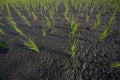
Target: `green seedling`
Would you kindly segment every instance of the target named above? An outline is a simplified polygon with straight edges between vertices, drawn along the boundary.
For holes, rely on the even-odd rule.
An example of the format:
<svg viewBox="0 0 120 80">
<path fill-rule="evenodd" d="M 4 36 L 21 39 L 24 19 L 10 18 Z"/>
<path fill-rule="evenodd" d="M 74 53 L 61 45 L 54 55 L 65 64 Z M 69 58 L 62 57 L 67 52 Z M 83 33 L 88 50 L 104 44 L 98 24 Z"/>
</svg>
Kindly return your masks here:
<svg viewBox="0 0 120 80">
<path fill-rule="evenodd" d="M 72 14 L 70 25 L 71 30 L 72 30 L 75 24 L 75 19 L 73 15 Z"/>
<path fill-rule="evenodd" d="M 75 36 L 74 39 L 70 39 L 70 47 L 71 53 L 71 57 L 74 58 L 76 54 L 78 48 L 77 48 L 79 36 L 81 34 L 76 34 L 76 38 Z"/>
<path fill-rule="evenodd" d="M 102 41 L 109 35 L 110 31 L 109 33 L 109 27 L 110 26 L 106 25 L 103 31 L 100 35 L 99 40 L 100 43 Z"/>
<path fill-rule="evenodd" d="M 75 39 L 73 43 L 71 46 L 71 57 L 74 58 L 77 50 L 77 41 Z"/>
<path fill-rule="evenodd" d="M 4 33 L 3 29 L 0 28 L 0 34 L 5 35 L 5 31 Z"/>
<path fill-rule="evenodd" d="M 117 11 L 115 11 L 112 16 L 109 20 L 105 27 L 103 32 L 101 34 L 99 38 L 99 42 L 100 42 L 106 38 L 110 33 L 112 31 L 109 31 L 109 26 L 111 25 L 115 18 L 116 12 Z"/>
<path fill-rule="evenodd" d="M 73 40 L 74 38 L 79 26 L 79 24 L 75 24 L 73 27 L 72 31 L 71 32 L 71 36 Z"/>
<path fill-rule="evenodd" d="M 47 16 L 45 17 L 46 23 L 49 29 L 51 26 L 51 21 L 50 20 Z"/>
<path fill-rule="evenodd" d="M 53 20 L 54 10 L 52 9 L 50 9 L 49 14 L 51 19 Z"/>
<path fill-rule="evenodd" d="M 14 30 L 22 36 L 24 36 L 23 32 L 18 28 L 16 22 L 10 19 L 8 19 L 8 22 L 11 26 L 13 30 Z"/>
<path fill-rule="evenodd" d="M 89 18 L 90 18 L 89 14 L 87 14 L 86 17 L 87 24 L 89 22 Z"/>
<path fill-rule="evenodd" d="M 69 12 L 69 8 L 68 1 L 66 0 L 65 1 L 64 3 L 65 9 L 64 15 L 66 20 L 69 21 L 69 15 L 68 17 Z"/>
<path fill-rule="evenodd" d="M 27 19 L 25 16 L 21 15 L 20 17 L 23 19 L 23 23 L 24 22 L 29 26 L 31 26 L 31 24 Z"/>
<path fill-rule="evenodd" d="M 29 37 L 26 36 L 27 41 L 26 39 L 26 41 L 22 40 L 24 44 L 27 48 L 36 52 L 39 53 L 39 50 L 37 46 L 34 41 L 35 40 L 33 40 Z"/>
<path fill-rule="evenodd" d="M 43 37 L 47 36 L 46 35 L 47 29 L 44 25 L 42 28 Z"/>
<path fill-rule="evenodd" d="M 33 16 L 34 20 L 32 21 L 38 20 L 38 19 L 35 13 L 32 11 L 31 14 Z M 30 26 L 30 23 L 29 24 Z"/>
<path fill-rule="evenodd" d="M 120 62 L 116 62 L 116 63 L 110 65 L 111 67 L 120 68 Z"/>
<path fill-rule="evenodd" d="M 101 14 L 103 13 L 98 13 L 96 17 L 96 19 L 94 23 L 94 27 L 96 30 L 97 26 L 100 24 L 101 18 Z"/>
<path fill-rule="evenodd" d="M 23 21 L 24 22 L 29 26 L 31 26 L 30 22 L 29 22 L 25 16 L 21 14 L 21 13 L 15 6 L 11 4 L 12 7 L 19 16 Z"/>
<path fill-rule="evenodd" d="M 11 14 L 10 9 L 8 4 L 6 4 L 7 11 L 8 15 L 8 17 L 11 17 Z"/>
<path fill-rule="evenodd" d="M 22 36 L 24 36 L 23 32 L 16 26 L 18 25 L 11 25 L 12 28 L 18 33 Z"/>
</svg>

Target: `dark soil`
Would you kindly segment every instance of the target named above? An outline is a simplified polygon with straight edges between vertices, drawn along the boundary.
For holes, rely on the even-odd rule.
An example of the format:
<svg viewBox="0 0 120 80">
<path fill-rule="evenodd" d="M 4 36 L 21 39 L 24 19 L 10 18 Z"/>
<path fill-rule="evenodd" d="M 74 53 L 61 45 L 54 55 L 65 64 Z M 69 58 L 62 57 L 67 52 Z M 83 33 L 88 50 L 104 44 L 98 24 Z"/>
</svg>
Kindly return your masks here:
<svg viewBox="0 0 120 80">
<path fill-rule="evenodd" d="M 110 25 L 110 30 L 112 30 L 112 32 L 105 39 L 105 40 L 100 43 L 98 43 L 98 39 L 100 34 L 103 30 L 105 25 L 110 17 L 112 15 L 111 10 L 107 10 L 107 11 L 103 16 L 102 14 L 101 23 L 96 30 L 95 28 L 94 30 L 93 25 L 95 18 L 96 12 L 94 12 L 90 19 L 88 23 L 86 22 L 85 17 L 81 18 L 80 14 L 81 13 L 73 9 L 69 12 L 74 15 L 79 23 L 80 23 L 79 29 L 80 35 L 78 46 L 78 51 L 74 60 L 73 58 L 72 60 L 69 47 L 69 40 L 68 36 L 70 32 L 70 25 L 65 19 L 63 14 L 64 10 L 65 9 L 61 7 L 55 14 L 54 17 L 56 22 L 55 27 L 55 31 L 51 33 L 50 31 L 47 32 L 47 36 L 44 39 L 44 45 L 42 42 L 43 38 L 41 28 L 42 30 L 42 21 L 44 20 L 44 16 L 39 13 L 41 12 L 37 11 L 36 12 L 36 13 L 39 19 L 33 22 L 33 18 L 29 16 L 24 11 L 22 12 L 28 19 L 31 23 L 32 27 L 27 26 L 18 16 L 14 11 L 12 11 L 12 15 L 14 19 L 18 24 L 18 26 L 25 34 L 30 35 L 30 36 L 35 42 L 39 48 L 40 52 L 41 53 L 37 53 L 26 48 L 20 40 L 21 39 L 25 39 L 22 37 L 17 33 L 7 24 L 6 20 L 1 20 L 1 22 L 6 25 L 0 25 L 0 29 L 1 28 L 5 31 L 6 35 L 0 35 L 0 36 L 4 42 L 8 43 L 8 44 L 10 48 L 6 54 L 4 53 L 0 53 L 0 80 L 120 80 L 120 69 L 118 68 L 111 68 L 110 66 L 112 63 L 119 62 L 120 60 L 120 13 L 117 13 L 115 20 L 111 26 Z"/>
</svg>

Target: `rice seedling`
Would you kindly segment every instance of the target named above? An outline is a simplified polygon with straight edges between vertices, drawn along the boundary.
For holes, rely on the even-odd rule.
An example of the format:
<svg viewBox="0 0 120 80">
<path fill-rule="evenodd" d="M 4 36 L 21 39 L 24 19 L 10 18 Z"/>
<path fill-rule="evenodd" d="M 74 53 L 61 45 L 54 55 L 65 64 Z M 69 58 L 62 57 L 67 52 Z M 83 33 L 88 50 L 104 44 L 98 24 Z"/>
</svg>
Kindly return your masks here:
<svg viewBox="0 0 120 80">
<path fill-rule="evenodd" d="M 109 28 L 113 21 L 114 21 L 116 13 L 116 11 L 114 11 L 113 15 L 112 15 L 108 21 L 108 22 L 105 27 L 102 33 L 100 34 L 99 41 L 100 42 L 106 38 L 107 35 L 108 37 L 108 34 L 112 31 L 109 31 Z"/>
<path fill-rule="evenodd" d="M 38 20 L 38 19 L 35 13 L 32 11 L 31 14 L 33 17 L 34 18 L 33 21 Z M 30 25 L 30 24 L 29 23 L 29 25 Z"/>
<path fill-rule="evenodd" d="M 110 31 L 109 33 L 109 27 L 110 26 L 106 25 L 103 31 L 100 35 L 99 40 L 100 43 L 102 41 L 109 35 Z"/>
<path fill-rule="evenodd" d="M 52 9 L 50 9 L 49 13 L 51 20 L 53 20 L 54 10 Z"/>
<path fill-rule="evenodd" d="M 9 4 L 6 4 L 6 6 L 8 17 L 11 17 L 11 12 L 10 11 Z"/>
<path fill-rule="evenodd" d="M 43 37 L 47 36 L 46 35 L 47 29 L 44 25 L 42 28 Z"/>
<path fill-rule="evenodd" d="M 32 26 L 25 16 L 21 14 L 21 13 L 15 6 L 11 4 L 11 5 L 15 11 L 18 15 L 23 21 L 24 22 L 29 26 Z"/>
<path fill-rule="evenodd" d="M 58 1 L 60 0 L 56 1 L 55 8 L 56 13 L 58 11 L 58 7 L 60 3 L 60 1 Z"/>
<path fill-rule="evenodd" d="M 69 21 L 69 5 L 67 0 L 64 1 L 65 10 L 64 15 L 66 20 Z"/>
<path fill-rule="evenodd" d="M 8 19 L 7 18 L 8 22 L 12 28 L 14 30 L 22 36 L 24 36 L 24 34 L 17 26 L 16 22 L 10 19 Z"/>
<path fill-rule="evenodd" d="M 29 19 L 28 21 L 27 18 L 23 15 L 19 16 L 22 18 L 23 22 L 24 22 L 29 26 L 31 27 L 32 26 L 30 22 L 29 23 Z"/>
<path fill-rule="evenodd" d="M 71 32 L 71 37 L 73 40 L 78 29 L 79 25 L 77 22 L 75 25 L 74 23 L 74 25 Z"/>
<path fill-rule="evenodd" d="M 27 48 L 36 52 L 39 53 L 39 50 L 33 39 L 32 40 L 29 36 L 25 36 L 26 40 L 21 40 L 23 43 Z"/>
<path fill-rule="evenodd" d="M 69 36 L 70 44 L 71 57 L 74 58 L 77 50 L 77 46 L 79 34 L 78 36 L 77 32 L 79 25 L 80 24 L 76 23 L 75 18 L 72 16 L 70 24 L 70 31 L 71 31 Z"/>
<path fill-rule="evenodd" d="M 77 49 L 78 39 L 74 39 L 70 49 L 71 49 L 71 57 L 74 58 L 77 51 Z"/>
<path fill-rule="evenodd" d="M 110 67 L 120 68 L 120 62 L 117 62 L 112 64 L 111 63 Z"/>
<path fill-rule="evenodd" d="M 86 16 L 86 21 L 88 24 L 89 20 L 90 17 L 88 13 Z"/>
<path fill-rule="evenodd" d="M 70 25 L 70 29 L 72 30 L 74 26 L 75 22 L 75 19 L 73 15 L 72 14 Z"/>
<path fill-rule="evenodd" d="M 51 21 L 50 20 L 47 16 L 45 17 L 46 23 L 49 29 L 51 26 Z"/>
<path fill-rule="evenodd" d="M 102 13 L 101 12 L 96 15 L 96 19 L 94 23 L 94 29 L 96 29 L 100 23 L 101 19 L 101 15 Z"/>
<path fill-rule="evenodd" d="M 5 33 L 1 27 L 0 30 L 0 34 L 5 35 Z"/>
</svg>

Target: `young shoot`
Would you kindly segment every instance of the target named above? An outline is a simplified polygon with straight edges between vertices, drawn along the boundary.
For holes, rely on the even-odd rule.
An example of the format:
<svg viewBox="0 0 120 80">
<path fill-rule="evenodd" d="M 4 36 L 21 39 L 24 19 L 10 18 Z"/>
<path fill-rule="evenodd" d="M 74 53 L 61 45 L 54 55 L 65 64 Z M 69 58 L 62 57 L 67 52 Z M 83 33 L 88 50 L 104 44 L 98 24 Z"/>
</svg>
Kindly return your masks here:
<svg viewBox="0 0 120 80">
<path fill-rule="evenodd" d="M 51 26 L 51 21 L 50 20 L 47 16 L 45 17 L 46 23 L 49 29 Z"/>
<path fill-rule="evenodd" d="M 106 25 L 102 33 L 101 33 L 99 38 L 99 42 L 103 41 L 108 35 L 110 32 L 109 31 L 109 27 L 110 26 Z"/>
<path fill-rule="evenodd" d="M 46 36 L 47 28 L 44 24 L 42 28 L 43 37 L 45 37 Z"/>
<path fill-rule="evenodd" d="M 23 22 L 24 22 L 29 26 L 31 27 L 32 25 L 31 24 L 24 15 L 19 16 L 22 18 Z"/>
<path fill-rule="evenodd" d="M 116 62 L 116 63 L 110 65 L 111 67 L 120 68 L 120 62 Z"/>
<path fill-rule="evenodd" d="M 39 50 L 37 46 L 34 41 L 35 40 L 33 40 L 29 37 L 26 36 L 26 40 L 27 38 L 26 42 L 25 40 L 22 40 L 24 45 L 29 49 L 34 51 L 38 53 L 39 53 Z"/>
<path fill-rule="evenodd" d="M 115 11 L 112 16 L 111 18 L 110 16 L 110 18 L 104 29 L 104 30 L 101 34 L 99 38 L 99 42 L 100 42 L 106 38 L 106 36 L 112 31 L 109 31 L 109 28 L 113 21 L 114 21 L 116 13 L 116 11 Z"/>
<path fill-rule="evenodd" d="M 101 19 L 101 15 L 102 13 L 101 12 L 97 14 L 96 19 L 94 23 L 94 28 L 96 29 L 100 23 Z"/>
<path fill-rule="evenodd" d="M 32 20 L 34 21 L 38 20 L 38 19 L 35 13 L 32 11 L 31 14 L 32 15 L 34 19 Z"/>
<path fill-rule="evenodd" d="M 86 17 L 87 24 L 89 22 L 89 18 L 90 18 L 89 14 L 87 14 Z"/>
<path fill-rule="evenodd" d="M 71 32 L 71 38 L 74 39 L 74 38 L 79 26 L 80 25 L 76 23 L 76 25 L 75 23 Z"/>
<path fill-rule="evenodd" d="M 64 15 L 66 20 L 69 21 L 69 15 L 68 17 L 69 13 L 69 5 L 67 0 L 65 0 L 64 4 L 65 6 L 65 10 Z"/>
<path fill-rule="evenodd" d="M 22 36 L 24 36 L 24 34 L 17 26 L 16 22 L 10 19 L 8 19 L 8 22 L 11 26 L 13 30 L 14 30 Z"/>
</svg>

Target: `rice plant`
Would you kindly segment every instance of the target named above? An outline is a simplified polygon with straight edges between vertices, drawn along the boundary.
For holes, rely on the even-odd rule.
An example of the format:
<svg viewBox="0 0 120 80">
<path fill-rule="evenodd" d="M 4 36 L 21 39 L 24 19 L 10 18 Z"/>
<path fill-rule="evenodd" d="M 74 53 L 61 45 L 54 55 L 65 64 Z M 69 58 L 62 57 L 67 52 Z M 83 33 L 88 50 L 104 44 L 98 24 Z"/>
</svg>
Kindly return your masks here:
<svg viewBox="0 0 120 80">
<path fill-rule="evenodd" d="M 100 43 L 102 41 L 109 35 L 110 31 L 109 33 L 109 27 L 110 26 L 106 25 L 103 31 L 100 35 L 99 40 Z"/>
<path fill-rule="evenodd" d="M 32 20 L 34 21 L 38 20 L 38 19 L 35 13 L 32 11 L 31 14 L 32 15 L 34 19 Z M 31 26 L 30 22 L 29 25 L 30 26 Z"/>
<path fill-rule="evenodd" d="M 96 19 L 94 23 L 94 28 L 96 29 L 100 23 L 101 21 L 101 15 L 102 13 L 101 12 L 96 15 Z"/>
<path fill-rule="evenodd" d="M 51 21 L 50 20 L 47 16 L 45 17 L 46 23 L 49 29 L 51 26 Z"/>
<path fill-rule="evenodd" d="M 76 40 L 75 38 L 70 46 L 71 48 L 70 47 L 71 53 L 71 57 L 74 58 L 76 54 L 78 48 L 77 47 L 78 43 L 78 39 L 76 37 Z"/>
<path fill-rule="evenodd" d="M 32 26 L 30 22 L 28 20 L 24 15 L 19 16 L 22 18 L 23 22 L 25 22 L 28 26 Z"/>
<path fill-rule="evenodd" d="M 114 20 L 115 19 L 116 11 L 114 11 L 113 15 L 112 15 L 108 21 L 108 22 L 105 27 L 102 33 L 100 34 L 99 41 L 100 42 L 106 38 L 111 31 L 110 32 L 109 28 Z"/>
<path fill-rule="evenodd" d="M 117 62 L 112 64 L 111 63 L 110 67 L 120 68 L 120 62 Z"/>
<path fill-rule="evenodd" d="M 86 16 L 86 21 L 88 24 L 89 20 L 90 17 L 88 13 Z"/>
<path fill-rule="evenodd" d="M 68 0 L 65 0 L 64 2 L 65 10 L 64 15 L 66 20 L 69 21 L 69 7 Z"/>
<path fill-rule="evenodd" d="M 12 7 L 18 15 L 23 21 L 24 22 L 29 26 L 31 26 L 31 25 L 27 18 L 23 15 L 21 13 L 15 6 L 11 4 Z"/>
<path fill-rule="evenodd" d="M 44 25 L 42 28 L 43 37 L 47 36 L 46 35 L 47 29 Z"/>
<path fill-rule="evenodd" d="M 51 20 L 53 20 L 54 10 L 52 9 L 50 9 L 49 13 Z"/>
<path fill-rule="evenodd" d="M 8 22 L 12 28 L 14 30 L 22 36 L 24 36 L 24 34 L 17 26 L 16 22 L 10 19 L 8 19 L 7 18 Z"/>
<path fill-rule="evenodd" d="M 78 29 L 79 25 L 77 22 L 75 25 L 74 23 L 74 25 L 71 32 L 71 37 L 73 40 Z"/>
<path fill-rule="evenodd" d="M 70 31 L 71 31 L 69 36 L 70 44 L 71 57 L 74 58 L 77 50 L 77 47 L 79 35 L 78 36 L 77 32 L 79 25 L 80 24 L 76 23 L 75 18 L 72 16 L 70 24 Z"/>
<path fill-rule="evenodd" d="M 27 48 L 36 52 L 39 53 L 39 50 L 33 39 L 32 40 L 29 36 L 25 36 L 26 40 L 20 40 L 24 42 L 23 43 Z"/>
<path fill-rule="evenodd" d="M 11 12 L 10 11 L 9 4 L 6 4 L 6 6 L 8 17 L 11 17 Z"/>
</svg>

